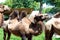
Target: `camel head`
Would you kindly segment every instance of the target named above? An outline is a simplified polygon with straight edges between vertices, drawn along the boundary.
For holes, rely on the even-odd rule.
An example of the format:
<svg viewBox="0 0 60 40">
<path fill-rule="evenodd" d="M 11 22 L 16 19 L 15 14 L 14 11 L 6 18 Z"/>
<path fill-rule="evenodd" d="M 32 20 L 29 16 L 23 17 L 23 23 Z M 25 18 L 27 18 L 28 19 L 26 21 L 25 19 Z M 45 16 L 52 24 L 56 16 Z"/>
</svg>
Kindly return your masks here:
<svg viewBox="0 0 60 40">
<path fill-rule="evenodd" d="M 31 25 L 35 25 L 32 27 L 36 28 L 32 30 L 34 30 L 34 34 L 36 35 L 41 34 L 45 27 L 43 26 L 45 26 L 43 22 L 44 20 L 48 18 L 48 15 L 46 14 L 38 14 L 40 15 L 35 15 L 34 20 L 34 24 Z"/>
<path fill-rule="evenodd" d="M 0 4 L 0 13 L 3 13 L 7 11 L 10 11 L 11 8 L 6 5 Z"/>
<path fill-rule="evenodd" d="M 50 17 L 46 14 L 41 14 L 39 15 L 35 15 L 34 20 L 35 22 L 42 21 L 43 21 L 49 18 Z"/>
</svg>

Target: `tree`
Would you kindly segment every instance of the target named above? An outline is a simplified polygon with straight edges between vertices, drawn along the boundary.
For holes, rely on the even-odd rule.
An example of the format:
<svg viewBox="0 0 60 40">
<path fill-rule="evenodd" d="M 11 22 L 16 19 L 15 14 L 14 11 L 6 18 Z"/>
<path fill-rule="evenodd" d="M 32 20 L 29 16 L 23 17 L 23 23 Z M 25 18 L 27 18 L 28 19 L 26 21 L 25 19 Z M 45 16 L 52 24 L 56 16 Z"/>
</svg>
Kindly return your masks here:
<svg viewBox="0 0 60 40">
<path fill-rule="evenodd" d="M 40 2 L 40 7 L 39 12 L 42 13 L 42 10 L 43 0 L 35 0 L 36 2 Z"/>
<path fill-rule="evenodd" d="M 12 7 L 12 0 L 6 0 L 4 4 L 9 6 Z"/>
<path fill-rule="evenodd" d="M 34 10 L 38 10 L 39 8 L 39 2 L 37 2 L 33 0 L 5 0 L 7 1 L 3 4 L 5 4 L 11 7 L 12 8 L 33 8 Z"/>
<path fill-rule="evenodd" d="M 55 13 L 60 11 L 60 0 L 47 0 L 46 3 L 51 5 L 56 6 L 49 11 L 51 13 Z"/>
</svg>

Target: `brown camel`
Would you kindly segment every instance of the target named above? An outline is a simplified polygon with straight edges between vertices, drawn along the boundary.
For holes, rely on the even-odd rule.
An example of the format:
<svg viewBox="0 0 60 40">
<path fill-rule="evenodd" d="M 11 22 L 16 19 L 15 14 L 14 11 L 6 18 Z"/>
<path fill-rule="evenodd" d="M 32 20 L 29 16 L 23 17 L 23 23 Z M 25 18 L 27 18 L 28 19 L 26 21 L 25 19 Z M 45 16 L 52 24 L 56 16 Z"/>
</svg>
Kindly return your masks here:
<svg viewBox="0 0 60 40">
<path fill-rule="evenodd" d="M 9 11 L 10 11 L 11 8 L 6 5 L 0 4 L 0 12 L 3 13 Z"/>
<path fill-rule="evenodd" d="M 45 25 L 46 25 L 45 30 L 45 40 L 52 40 L 52 37 L 54 33 L 58 33 L 56 34 L 60 35 L 60 20 L 59 22 L 60 18 L 60 12 L 57 13 L 48 21 L 47 22 Z"/>
<path fill-rule="evenodd" d="M 31 20 L 26 17 L 22 18 L 19 22 L 15 17 L 15 19 L 8 21 L 11 23 L 8 24 L 8 28 L 9 32 L 14 34 L 14 35 L 22 37 L 22 40 L 26 40 L 26 36 L 28 39 L 28 40 L 32 40 L 32 35 L 36 35 L 34 36 L 41 34 L 44 27 L 44 25 L 43 21 L 48 18 L 46 15 L 43 15 L 41 14 L 34 17 L 34 23 L 30 21 Z"/>
<path fill-rule="evenodd" d="M 9 19 L 5 21 L 4 22 L 2 27 L 4 30 L 4 40 L 6 40 L 6 34 L 7 32 L 8 36 L 7 40 L 9 40 L 11 34 L 8 29 L 8 24 L 12 23 L 9 21 L 12 20 L 12 22 L 18 22 L 19 21 L 27 15 L 25 11 L 22 11 L 20 14 L 18 10 L 14 10 L 9 16 Z M 20 18 L 20 19 L 19 20 L 19 18 Z"/>
<path fill-rule="evenodd" d="M 5 30 L 3 26 L 4 22 L 4 12 L 10 11 L 10 8 L 6 5 L 0 4 L 0 27 L 3 28 L 3 32 Z M 4 33 L 4 35 L 5 35 L 5 34 Z M 5 39 L 4 38 L 4 40 L 5 40 Z"/>
</svg>

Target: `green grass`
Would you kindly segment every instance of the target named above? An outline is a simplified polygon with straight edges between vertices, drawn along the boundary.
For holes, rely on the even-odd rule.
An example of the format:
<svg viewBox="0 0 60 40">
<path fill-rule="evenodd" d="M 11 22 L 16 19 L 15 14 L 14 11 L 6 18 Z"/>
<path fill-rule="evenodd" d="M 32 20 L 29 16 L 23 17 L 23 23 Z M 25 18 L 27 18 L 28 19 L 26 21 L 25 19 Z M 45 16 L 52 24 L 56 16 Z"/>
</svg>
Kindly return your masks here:
<svg viewBox="0 0 60 40">
<path fill-rule="evenodd" d="M 33 36 L 33 38 L 31 39 L 36 40 L 44 40 L 45 38 L 44 39 L 45 36 L 43 32 L 42 34 L 37 36 Z M 21 40 L 21 37 L 18 37 L 12 34 L 10 40 Z M 3 29 L 0 28 L 0 40 L 3 40 Z M 53 40 L 60 40 L 60 38 L 54 38 L 53 36 Z"/>
</svg>

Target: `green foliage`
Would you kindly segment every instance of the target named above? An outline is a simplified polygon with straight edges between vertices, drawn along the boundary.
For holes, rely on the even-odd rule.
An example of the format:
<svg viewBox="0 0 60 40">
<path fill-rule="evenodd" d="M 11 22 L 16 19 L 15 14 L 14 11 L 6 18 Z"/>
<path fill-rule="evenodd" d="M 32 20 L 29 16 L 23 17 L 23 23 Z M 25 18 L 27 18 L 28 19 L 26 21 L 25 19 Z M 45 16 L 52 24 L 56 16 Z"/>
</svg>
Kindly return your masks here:
<svg viewBox="0 0 60 40">
<path fill-rule="evenodd" d="M 44 13 L 50 13 L 54 14 L 58 12 L 60 12 L 60 7 L 54 7 L 52 8 L 45 8 L 41 11 Z"/>
<path fill-rule="evenodd" d="M 33 8 L 35 10 L 39 10 L 43 12 L 44 13 L 48 13 L 49 12 L 54 13 L 58 11 L 60 11 L 60 0 L 5 0 L 7 1 L 3 4 L 5 4 L 11 7 L 12 8 Z M 44 2 L 50 5 L 56 6 L 54 7 L 56 8 L 51 8 L 53 9 L 49 8 L 45 9 L 42 10 L 42 5 Z"/>
<path fill-rule="evenodd" d="M 29 8 L 33 8 L 35 10 L 39 10 L 40 7 L 39 4 L 40 6 L 39 2 L 34 1 L 34 2 L 29 5 Z"/>
<path fill-rule="evenodd" d="M 42 13 L 45 13 L 46 12 L 46 8 L 45 7 L 42 11 Z"/>
<path fill-rule="evenodd" d="M 57 2 L 60 2 L 60 0 L 55 0 L 55 4 Z"/>
<path fill-rule="evenodd" d="M 53 13 L 53 14 L 60 11 L 60 0 L 46 0 L 46 2 L 47 4 L 55 6 L 54 8 L 50 9 L 47 8 L 46 12 Z"/>
<path fill-rule="evenodd" d="M 39 10 L 39 2 L 37 2 L 33 0 L 5 0 L 7 1 L 3 4 L 10 6 L 12 8 L 33 8 L 35 10 Z"/>
<path fill-rule="evenodd" d="M 55 7 L 53 8 L 49 11 L 49 12 L 54 14 L 58 12 L 60 12 L 60 7 Z"/>
<path fill-rule="evenodd" d="M 12 7 L 12 0 L 6 0 L 4 4 L 9 6 Z"/>
<path fill-rule="evenodd" d="M 60 7 L 60 2 L 56 2 L 55 5 L 55 7 Z"/>
<path fill-rule="evenodd" d="M 50 12 L 52 8 L 46 8 L 45 11 L 45 13 L 49 13 L 49 10 Z"/>
<path fill-rule="evenodd" d="M 42 13 L 48 13 L 53 9 L 51 8 L 44 8 L 42 11 Z"/>
<path fill-rule="evenodd" d="M 41 0 L 35 0 L 33 1 L 39 2 L 43 1 Z"/>
<path fill-rule="evenodd" d="M 47 5 L 48 4 L 55 5 L 55 7 L 60 7 L 60 0 L 46 0 Z"/>
</svg>

